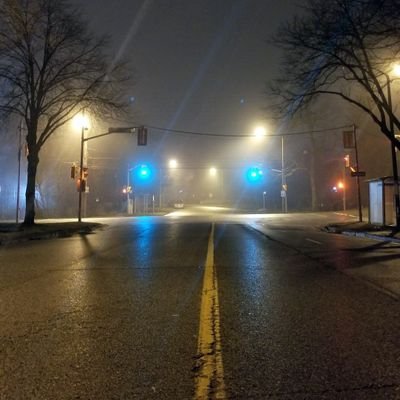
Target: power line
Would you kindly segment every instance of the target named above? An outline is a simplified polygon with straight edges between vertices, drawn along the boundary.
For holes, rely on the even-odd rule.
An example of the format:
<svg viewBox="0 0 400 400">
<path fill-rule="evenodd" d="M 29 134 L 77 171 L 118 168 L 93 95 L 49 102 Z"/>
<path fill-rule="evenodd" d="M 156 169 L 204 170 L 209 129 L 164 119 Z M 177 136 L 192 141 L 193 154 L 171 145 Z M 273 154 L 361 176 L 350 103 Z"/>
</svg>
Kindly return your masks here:
<svg viewBox="0 0 400 400">
<path fill-rule="evenodd" d="M 215 137 L 222 138 L 240 138 L 255 137 L 251 134 L 223 134 L 208 132 L 204 132 L 181 130 L 145 125 L 150 129 L 179 134 L 199 136 Z M 353 125 L 346 125 L 335 127 L 315 130 L 288 132 L 282 132 L 271 134 L 267 134 L 264 136 L 279 136 L 277 137 L 286 136 L 290 136 L 310 134 L 324 133 L 327 132 L 336 131 L 347 128 L 351 128 Z"/>
</svg>

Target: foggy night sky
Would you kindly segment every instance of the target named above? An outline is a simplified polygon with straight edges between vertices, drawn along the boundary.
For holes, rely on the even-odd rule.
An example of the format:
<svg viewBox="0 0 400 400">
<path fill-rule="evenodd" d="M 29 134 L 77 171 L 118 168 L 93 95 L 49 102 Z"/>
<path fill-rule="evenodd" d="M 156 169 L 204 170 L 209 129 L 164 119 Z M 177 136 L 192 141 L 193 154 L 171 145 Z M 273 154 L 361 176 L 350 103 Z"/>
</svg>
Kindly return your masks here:
<svg viewBox="0 0 400 400">
<path fill-rule="evenodd" d="M 294 1 L 250 0 L 117 0 L 113 2 L 102 0 L 79 1 L 94 32 L 111 36 L 111 49 L 114 59 L 125 57 L 131 59 L 134 67 L 135 83 L 131 93 L 134 98 L 132 106 L 138 123 L 170 128 L 221 133 L 251 133 L 254 125 L 267 122 L 262 107 L 266 105 L 265 85 L 279 66 L 279 57 L 275 48 L 266 42 L 281 21 L 286 20 L 295 9 Z M 201 139 L 181 136 L 178 141 L 178 147 L 196 146 Z M 168 141 L 162 145 L 167 148 L 170 143 L 177 151 L 177 140 Z"/>
<path fill-rule="evenodd" d="M 267 104 L 266 85 L 278 73 L 280 66 L 280 53 L 268 40 L 280 25 L 301 11 L 297 4 L 305 4 L 302 0 L 70 0 L 82 8 L 83 16 L 94 34 L 110 36 L 109 52 L 112 60 L 129 59 L 132 65 L 135 81 L 130 90 L 134 120 L 126 123 L 192 131 L 225 134 L 244 134 L 251 135 L 255 126 L 262 124 L 268 128 L 272 124 L 264 108 Z M 256 142 L 250 138 L 214 138 L 175 134 L 150 129 L 148 146 L 137 147 L 135 135 L 112 135 L 88 142 L 88 163 L 90 170 L 91 199 L 99 197 L 102 203 L 104 194 L 118 194 L 126 181 L 126 169 L 146 162 L 160 172 L 170 158 L 176 158 L 182 168 L 182 177 L 195 183 L 202 170 L 211 166 L 224 170 L 227 177 L 239 185 L 241 177 L 233 175 L 253 164 L 266 169 L 279 169 L 281 165 L 281 137 L 275 137 Z M 67 123 L 52 137 L 41 151 L 38 180 L 49 199 L 55 199 L 57 190 L 75 199 L 77 190 L 69 176 L 72 163 L 79 163 L 79 134 Z M 379 148 L 385 159 L 389 160 L 389 147 L 375 126 L 368 125 L 369 119 L 344 103 L 339 106 L 326 97 L 315 112 L 314 127 L 329 127 L 355 123 L 360 127 L 360 162 L 362 169 L 369 153 Z M 309 137 L 300 135 L 285 139 L 285 158 L 288 163 L 307 162 L 309 151 Z M 339 160 L 343 152 L 340 132 L 318 137 L 324 161 Z M 3 184 L 11 187 L 15 180 L 16 142 L 4 143 L 0 153 L 0 163 L 10 169 L 10 174 L 4 174 Z M 369 178 L 391 174 L 389 162 L 376 163 L 372 153 L 372 163 L 366 168 Z M 278 206 L 280 202 L 280 178 L 276 174 L 267 179 L 267 190 L 274 193 Z M 293 193 L 304 193 L 305 180 L 297 178 L 301 171 L 288 178 Z M 110 121 L 94 121 L 99 124 L 88 132 L 89 137 L 104 132 Z M 327 180 L 322 186 L 323 190 L 330 187 L 331 182 Z M 10 137 L 15 137 L 16 128 L 10 128 Z M 71 201 L 70 216 L 76 211 Z M 336 179 L 334 170 L 331 179 Z"/>
</svg>

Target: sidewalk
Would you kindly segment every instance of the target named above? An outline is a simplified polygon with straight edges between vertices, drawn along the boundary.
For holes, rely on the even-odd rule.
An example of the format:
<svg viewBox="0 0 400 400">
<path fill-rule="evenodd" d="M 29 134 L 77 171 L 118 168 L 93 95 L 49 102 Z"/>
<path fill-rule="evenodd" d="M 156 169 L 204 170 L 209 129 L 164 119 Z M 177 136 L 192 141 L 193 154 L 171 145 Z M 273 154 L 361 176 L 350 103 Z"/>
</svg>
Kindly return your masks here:
<svg viewBox="0 0 400 400">
<path fill-rule="evenodd" d="M 400 243 L 400 232 L 395 230 L 388 227 L 383 227 L 372 225 L 368 223 L 360 222 L 346 222 L 344 223 L 337 223 L 329 224 L 325 226 L 325 230 L 330 233 L 335 233 L 342 234 L 350 236 L 362 237 L 370 239 L 375 240 L 386 242 Z"/>
<path fill-rule="evenodd" d="M 341 272 L 367 283 L 397 300 L 400 300 L 400 254 L 398 250 L 400 242 L 400 232 L 394 230 L 387 227 L 376 226 L 366 223 L 353 222 L 325 225 L 325 230 L 329 232 L 358 237 L 378 241 L 374 247 L 378 255 L 376 262 L 368 264 L 360 268 L 353 268 Z M 379 254 L 383 252 L 383 255 L 379 261 Z"/>
</svg>

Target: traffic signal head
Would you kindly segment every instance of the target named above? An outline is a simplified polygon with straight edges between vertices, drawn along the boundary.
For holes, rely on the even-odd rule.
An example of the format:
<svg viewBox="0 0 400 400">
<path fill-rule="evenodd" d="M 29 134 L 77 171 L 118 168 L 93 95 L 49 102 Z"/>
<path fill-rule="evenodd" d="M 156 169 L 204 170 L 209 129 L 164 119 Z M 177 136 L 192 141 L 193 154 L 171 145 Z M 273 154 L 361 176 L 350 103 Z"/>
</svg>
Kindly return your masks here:
<svg viewBox="0 0 400 400">
<path fill-rule="evenodd" d="M 256 167 L 252 167 L 248 169 L 246 175 L 247 181 L 251 183 L 256 183 L 261 181 L 263 177 L 263 172 L 260 168 Z"/>
<path fill-rule="evenodd" d="M 75 179 L 77 174 L 77 168 L 75 164 L 72 164 L 70 172 L 70 177 L 73 179 Z"/>
<path fill-rule="evenodd" d="M 146 165 L 141 165 L 138 169 L 137 174 L 138 178 L 143 181 L 145 181 L 149 180 L 151 176 L 151 172 L 150 168 Z"/>
<path fill-rule="evenodd" d="M 138 146 L 143 146 L 147 145 L 147 128 L 143 126 L 139 126 L 138 129 L 137 138 L 137 142 Z"/>
</svg>

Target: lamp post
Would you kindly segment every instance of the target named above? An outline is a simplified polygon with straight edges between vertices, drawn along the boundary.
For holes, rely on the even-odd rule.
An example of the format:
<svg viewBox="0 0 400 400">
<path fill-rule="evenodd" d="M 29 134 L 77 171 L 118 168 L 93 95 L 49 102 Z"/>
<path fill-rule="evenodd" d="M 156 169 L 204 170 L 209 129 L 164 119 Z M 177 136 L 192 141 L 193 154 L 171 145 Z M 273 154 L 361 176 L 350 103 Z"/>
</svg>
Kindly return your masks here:
<svg viewBox="0 0 400 400">
<path fill-rule="evenodd" d="M 398 168 L 397 161 L 396 148 L 392 140 L 391 142 L 391 152 L 393 175 L 393 184 L 395 211 L 395 225 L 398 229 L 400 226 L 400 206 L 399 183 Z M 391 80 L 388 74 L 384 72 L 387 82 L 387 86 L 388 106 L 391 115 L 393 112 L 391 91 Z M 390 124 L 390 133 L 394 140 L 395 135 L 394 132 L 394 124 L 392 115 L 389 116 Z M 395 66 L 394 71 L 396 75 L 400 75 L 399 66 Z"/>
<path fill-rule="evenodd" d="M 285 167 L 284 146 L 284 137 L 282 134 L 281 139 L 281 189 L 282 207 L 282 211 L 283 213 L 287 213 L 287 187 L 286 178 Z"/>
<path fill-rule="evenodd" d="M 128 167 L 127 174 L 127 185 L 126 189 L 127 199 L 127 214 L 130 215 L 135 211 L 131 202 L 130 194 L 132 190 L 130 180 L 130 172 L 134 169 Z"/>
<path fill-rule="evenodd" d="M 84 161 L 87 166 L 87 153 L 86 151 L 84 157 L 84 146 L 86 142 L 99 138 L 113 134 L 118 133 L 126 133 L 130 134 L 135 133 L 138 127 L 133 126 L 129 127 L 109 127 L 107 132 L 92 136 L 86 138 L 84 132 L 89 129 L 89 119 L 85 116 L 83 111 L 81 115 L 76 115 L 73 121 L 74 126 L 81 128 L 80 163 L 79 182 L 78 191 L 79 195 L 78 214 L 78 221 L 81 222 L 82 206 L 82 196 L 84 176 L 84 166 L 83 168 Z"/>
<path fill-rule="evenodd" d="M 265 191 L 263 191 L 263 209 L 265 212 L 266 208 L 266 198 L 267 192 Z"/>
<path fill-rule="evenodd" d="M 347 184 L 346 179 L 346 171 L 344 167 L 343 172 L 343 182 L 342 186 L 343 194 L 343 211 L 346 211 L 347 207 L 346 202 L 346 188 Z"/>
</svg>

